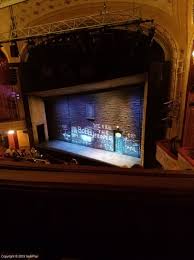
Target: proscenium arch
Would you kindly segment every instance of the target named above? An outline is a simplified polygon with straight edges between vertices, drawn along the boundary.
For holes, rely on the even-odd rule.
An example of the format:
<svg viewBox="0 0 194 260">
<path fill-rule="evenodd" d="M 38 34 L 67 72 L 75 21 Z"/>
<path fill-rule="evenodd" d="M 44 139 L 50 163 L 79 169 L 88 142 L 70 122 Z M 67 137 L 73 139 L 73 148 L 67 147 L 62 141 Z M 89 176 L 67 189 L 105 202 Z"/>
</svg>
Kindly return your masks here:
<svg viewBox="0 0 194 260">
<path fill-rule="evenodd" d="M 165 56 L 165 61 L 170 61 L 171 63 L 171 70 L 170 89 L 170 98 L 173 99 L 177 99 L 177 76 L 178 68 L 179 52 L 178 44 L 168 30 L 163 26 L 158 23 L 156 25 L 156 33 L 154 38 L 156 42 L 160 45 L 164 52 Z"/>
<path fill-rule="evenodd" d="M 168 29 L 162 24 L 158 21 L 154 21 L 156 27 L 156 31 L 154 39 L 159 45 L 162 49 L 165 57 L 165 61 L 171 61 L 170 92 L 170 99 L 177 99 L 177 72 L 178 68 L 179 50 L 178 45 L 176 41 Z M 32 26 L 38 24 L 43 24 L 48 23 L 50 19 L 53 21 L 55 16 L 57 21 L 57 12 L 55 11 L 37 19 L 31 22 L 28 26 Z M 86 4 L 80 4 L 82 16 L 88 15 L 88 10 L 96 10 L 90 7 L 96 6 L 98 11 L 103 7 L 102 3 L 98 3 Z M 20 49 L 20 54 L 21 62 L 26 62 L 28 58 L 28 46 L 26 42 L 23 42 Z M 113 9 L 115 11 L 119 10 L 124 9 L 124 6 L 132 7 L 132 3 L 128 2 L 115 2 L 110 5 Z M 77 4 L 68 8 L 71 13 L 75 15 L 75 10 L 77 10 Z M 64 13 L 64 17 L 73 18 L 74 16 L 69 17 L 69 14 L 67 14 L 67 9 L 63 8 L 65 9 L 58 12 Z M 156 7 L 148 7 L 152 8 L 157 14 L 158 10 Z M 145 20 L 147 17 L 142 16 Z M 141 7 L 141 4 L 137 5 Z M 138 17 L 133 17 L 136 18 Z"/>
<path fill-rule="evenodd" d="M 170 87 L 171 95 L 172 97 L 176 96 L 176 79 L 177 81 L 176 72 L 178 56 L 178 46 L 175 40 L 172 36 L 168 29 L 167 29 L 162 25 L 160 23 L 156 23 L 156 33 L 154 37 L 154 39 L 159 46 L 160 46 L 164 53 L 164 54 L 165 61 L 171 61 L 172 66 L 173 68 L 170 73 L 171 75 L 171 80 Z M 28 47 L 25 42 L 24 46 L 23 44 L 22 53 L 22 60 L 23 62 L 27 61 L 28 57 Z M 49 17 L 46 18 L 49 19 Z"/>
</svg>

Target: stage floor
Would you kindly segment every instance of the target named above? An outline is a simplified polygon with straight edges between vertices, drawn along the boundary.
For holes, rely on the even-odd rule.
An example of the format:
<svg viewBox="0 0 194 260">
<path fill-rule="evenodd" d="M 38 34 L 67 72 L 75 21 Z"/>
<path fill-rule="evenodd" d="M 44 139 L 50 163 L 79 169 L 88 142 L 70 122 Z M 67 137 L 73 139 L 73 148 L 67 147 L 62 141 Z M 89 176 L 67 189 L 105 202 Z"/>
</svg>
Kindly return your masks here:
<svg viewBox="0 0 194 260">
<path fill-rule="evenodd" d="M 105 163 L 115 166 L 122 167 L 130 168 L 131 167 L 135 164 L 141 164 L 141 159 L 139 158 L 129 156 L 113 152 L 105 151 L 100 149 L 96 149 L 80 145 L 57 140 L 53 140 L 45 143 L 39 144 L 38 147 L 45 149 L 58 151 L 59 152 L 71 153 L 72 155 L 76 155 L 94 160 Z"/>
</svg>

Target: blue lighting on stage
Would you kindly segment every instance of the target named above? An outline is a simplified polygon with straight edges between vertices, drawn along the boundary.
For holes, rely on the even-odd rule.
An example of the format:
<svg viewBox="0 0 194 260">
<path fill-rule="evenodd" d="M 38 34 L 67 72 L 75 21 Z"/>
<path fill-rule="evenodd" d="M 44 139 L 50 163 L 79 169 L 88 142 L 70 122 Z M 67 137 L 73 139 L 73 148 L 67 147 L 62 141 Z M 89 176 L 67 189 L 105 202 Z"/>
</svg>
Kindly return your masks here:
<svg viewBox="0 0 194 260">
<path fill-rule="evenodd" d="M 92 137 L 87 135 L 81 135 L 80 138 L 87 144 L 88 142 L 88 144 L 92 142 Z"/>
<path fill-rule="evenodd" d="M 93 124 L 94 125 L 84 127 L 78 126 L 72 126 L 71 129 L 72 143 L 80 144 L 89 146 L 90 147 L 102 149 L 109 151 L 113 151 L 113 132 L 109 130 L 101 129 L 102 125 L 101 127 L 100 124 Z"/>
<path fill-rule="evenodd" d="M 118 153 L 141 158 L 141 136 L 143 113 L 143 88 L 138 86 L 133 88 L 121 90 L 115 90 L 104 92 L 77 96 L 63 97 L 58 100 L 60 101 L 55 101 L 54 106 L 56 117 L 56 130 L 57 128 L 56 138 L 67 142 Z"/>
<path fill-rule="evenodd" d="M 87 126 L 82 128 L 81 126 L 73 126 L 71 127 L 71 131 L 67 130 L 63 133 L 64 139 L 65 141 L 69 141 L 73 143 L 101 149 L 109 151 L 114 151 L 118 153 L 132 156 L 136 157 L 140 157 L 140 142 L 134 138 L 137 136 L 134 134 L 128 134 L 128 137 L 119 132 L 114 133 L 114 131 L 112 130 L 106 130 L 104 129 L 105 125 L 102 125 L 98 124 L 98 129 L 94 124 L 93 128 L 92 126 Z M 110 125 L 105 128 L 112 129 Z"/>
</svg>

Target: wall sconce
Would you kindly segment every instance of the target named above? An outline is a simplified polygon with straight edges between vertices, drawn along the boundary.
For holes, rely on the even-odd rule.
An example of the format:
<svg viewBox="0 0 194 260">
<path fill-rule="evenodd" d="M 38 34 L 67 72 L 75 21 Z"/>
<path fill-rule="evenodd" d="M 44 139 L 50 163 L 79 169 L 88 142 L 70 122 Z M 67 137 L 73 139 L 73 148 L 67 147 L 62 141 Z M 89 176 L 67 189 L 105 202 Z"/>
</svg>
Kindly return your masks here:
<svg viewBox="0 0 194 260">
<path fill-rule="evenodd" d="M 12 135 L 16 132 L 13 130 L 9 130 L 8 133 L 8 135 Z"/>
<path fill-rule="evenodd" d="M 193 63 L 194 65 L 194 49 L 192 52 L 192 57 Z"/>
</svg>

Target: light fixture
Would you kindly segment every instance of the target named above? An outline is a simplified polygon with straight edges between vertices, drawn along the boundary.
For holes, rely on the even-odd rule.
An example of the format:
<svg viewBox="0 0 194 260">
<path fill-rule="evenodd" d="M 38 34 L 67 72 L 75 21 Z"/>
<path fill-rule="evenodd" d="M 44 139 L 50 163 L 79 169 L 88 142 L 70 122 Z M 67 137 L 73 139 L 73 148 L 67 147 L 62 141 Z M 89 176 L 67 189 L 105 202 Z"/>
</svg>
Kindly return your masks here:
<svg viewBox="0 0 194 260">
<path fill-rule="evenodd" d="M 16 132 L 13 130 L 9 130 L 8 133 L 8 135 L 12 135 Z"/>
<path fill-rule="evenodd" d="M 122 134 L 122 130 L 121 132 L 118 125 L 117 124 L 116 129 L 114 132 L 115 132 L 115 137 L 117 138 L 121 138 Z"/>
<path fill-rule="evenodd" d="M 192 52 L 192 57 L 193 63 L 194 65 L 194 49 Z"/>
<path fill-rule="evenodd" d="M 122 145 L 122 131 L 120 130 L 118 125 L 117 125 L 115 130 L 113 130 L 114 136 L 113 143 L 113 147 L 114 151 L 117 151 L 118 153 L 118 148 L 119 146 L 119 152 L 123 153 L 122 152 L 122 147 L 120 147 L 120 146 Z"/>
<path fill-rule="evenodd" d="M 12 41 L 10 47 L 10 51 L 11 57 L 19 57 L 19 52 L 18 48 L 17 43 L 16 41 Z"/>
<path fill-rule="evenodd" d="M 30 38 L 28 40 L 28 44 L 29 48 L 34 48 L 36 43 L 35 43 L 34 39 Z"/>
</svg>

